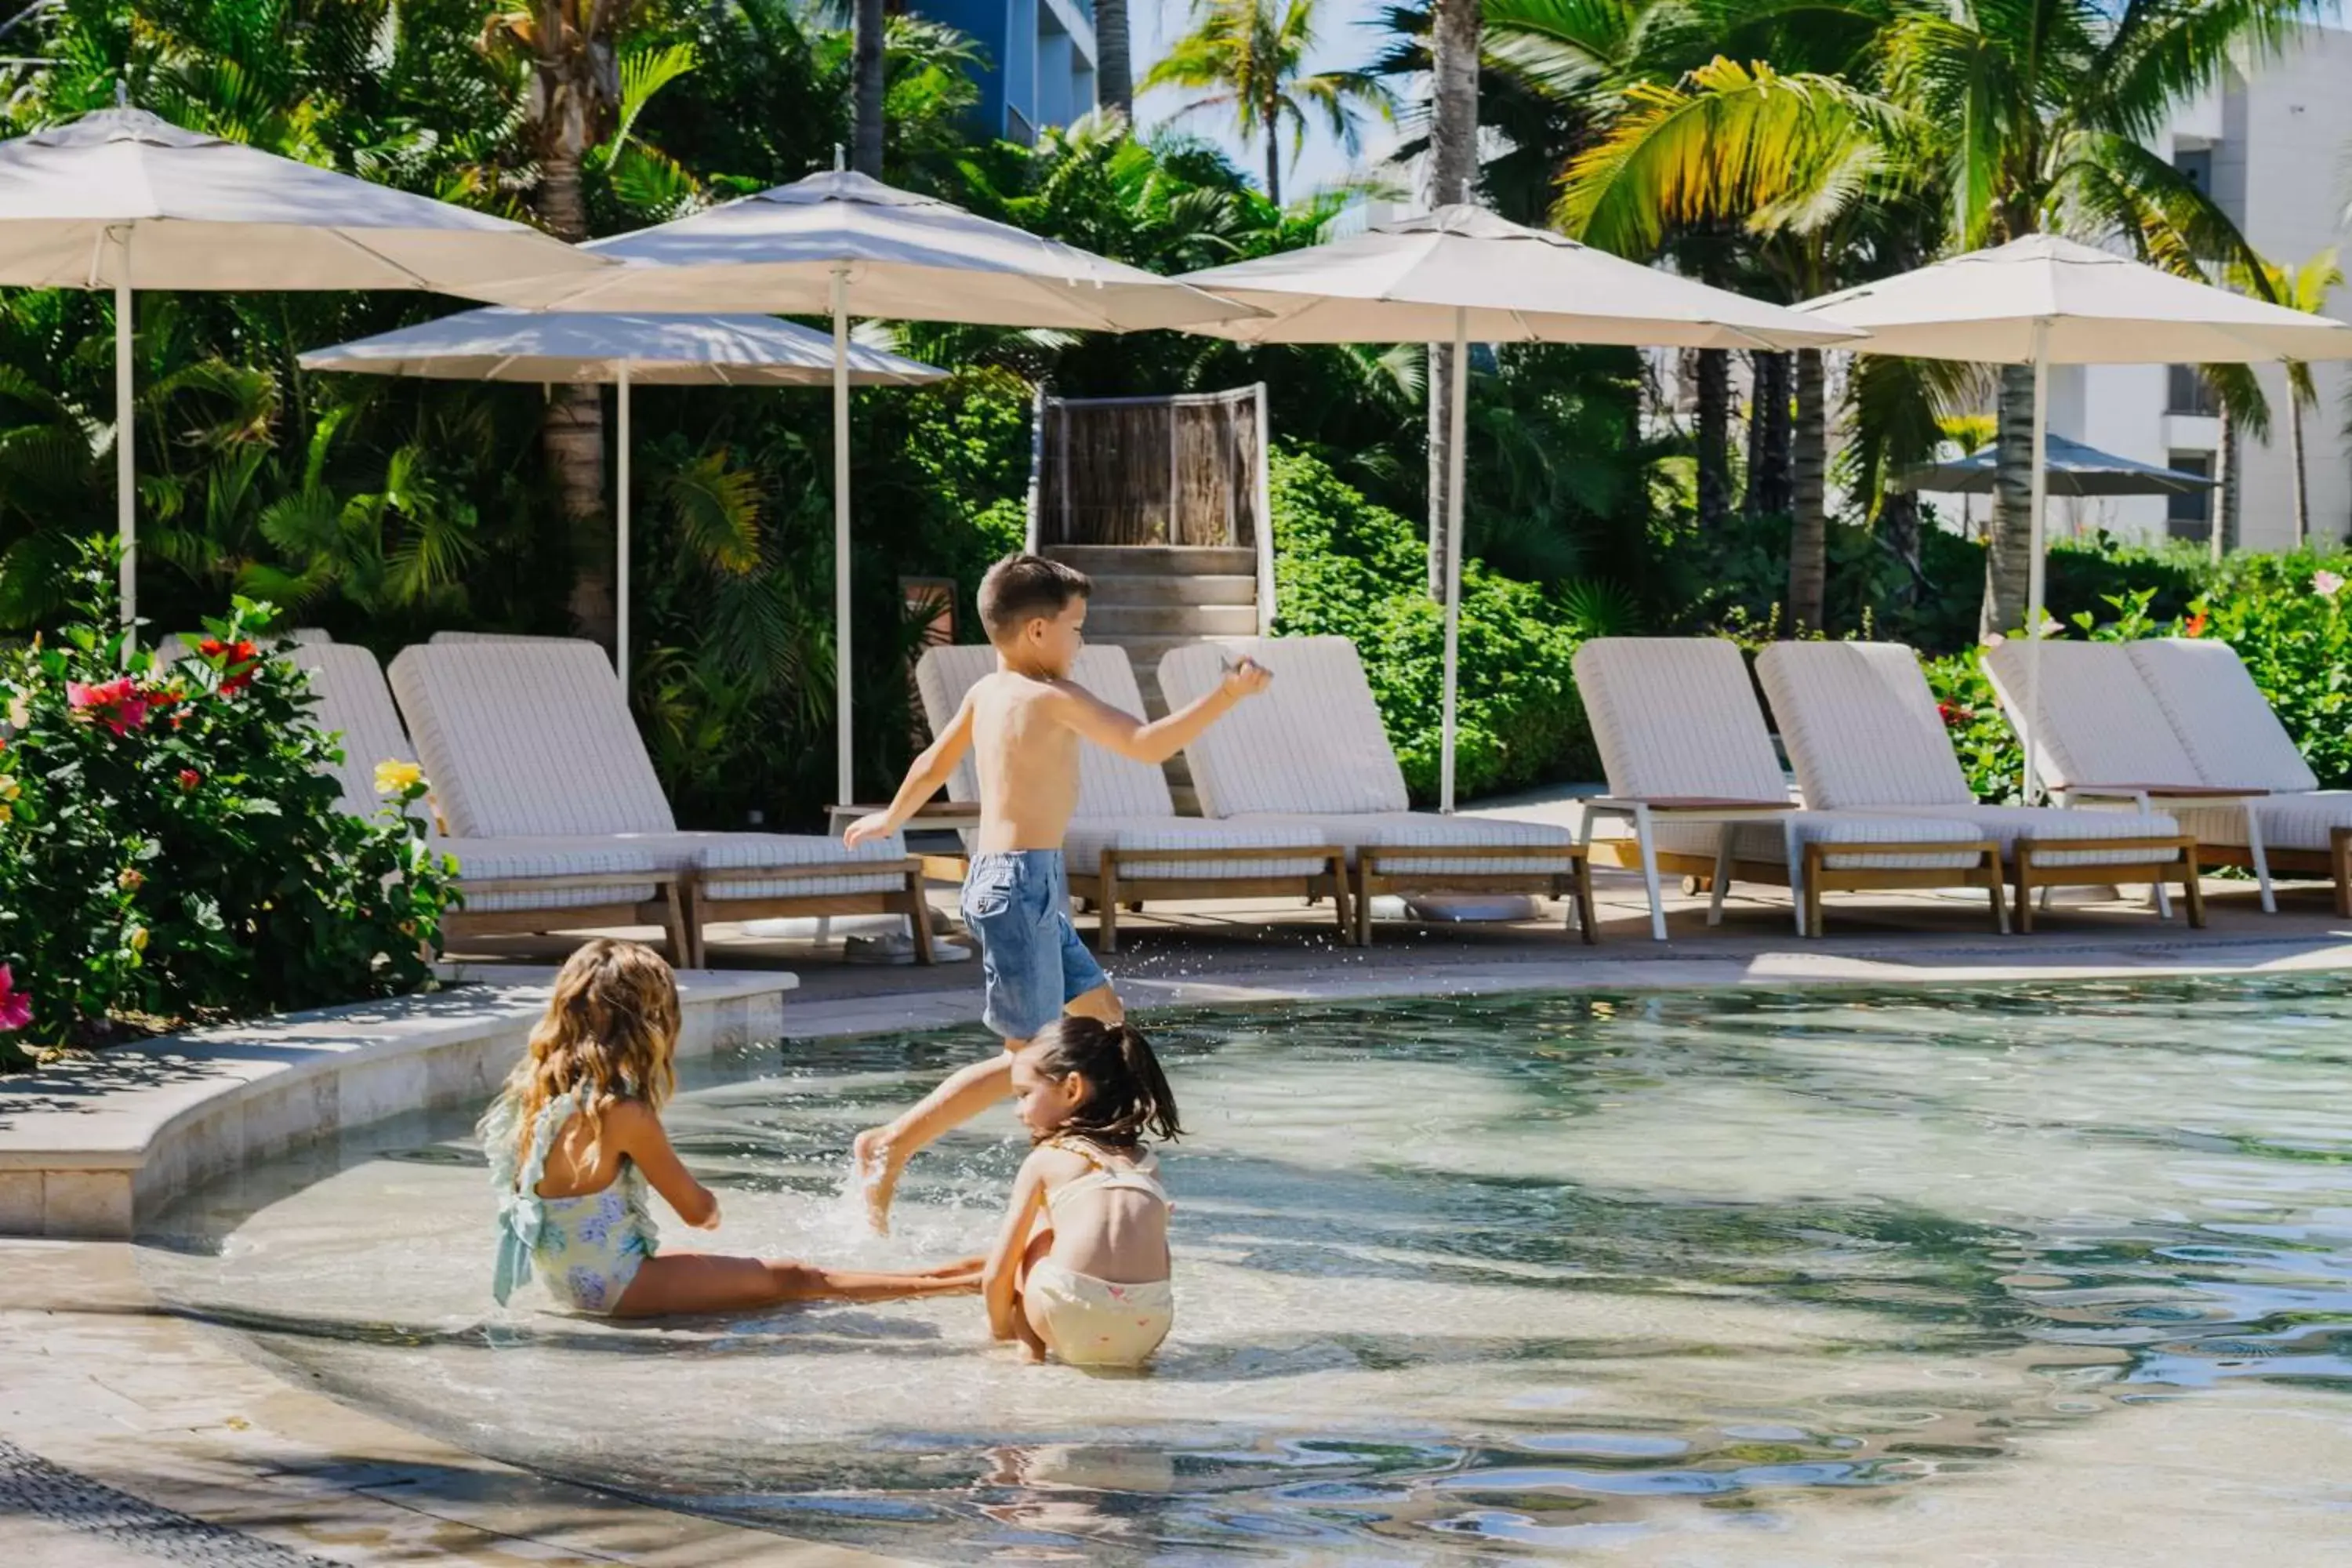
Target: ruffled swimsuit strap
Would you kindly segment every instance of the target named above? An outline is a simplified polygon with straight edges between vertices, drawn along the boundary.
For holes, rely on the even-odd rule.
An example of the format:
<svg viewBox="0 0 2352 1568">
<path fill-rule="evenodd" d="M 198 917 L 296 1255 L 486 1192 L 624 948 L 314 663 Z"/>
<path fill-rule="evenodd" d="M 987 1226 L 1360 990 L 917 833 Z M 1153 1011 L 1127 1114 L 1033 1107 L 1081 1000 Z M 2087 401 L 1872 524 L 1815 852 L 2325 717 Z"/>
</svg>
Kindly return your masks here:
<svg viewBox="0 0 2352 1568">
<path fill-rule="evenodd" d="M 1056 1138 L 1050 1141 L 1051 1146 L 1080 1156 L 1088 1162 L 1089 1171 L 1047 1194 L 1047 1206 L 1085 1191 L 1132 1191 L 1145 1193 L 1173 1211 L 1173 1205 L 1158 1178 L 1157 1155 L 1145 1149 L 1132 1164 L 1112 1165 L 1101 1146 L 1087 1139 Z"/>
<path fill-rule="evenodd" d="M 544 1200 L 537 1194 L 554 1140 L 579 1108 L 576 1090 L 553 1097 L 541 1110 L 533 1128 L 530 1152 L 511 1181 L 501 1181 L 499 1197 L 499 1242 L 494 1281 L 494 1296 L 503 1306 L 516 1288 L 530 1280 L 530 1257 L 539 1241 L 545 1220 Z M 505 1162 L 494 1162 L 495 1170 Z"/>
</svg>

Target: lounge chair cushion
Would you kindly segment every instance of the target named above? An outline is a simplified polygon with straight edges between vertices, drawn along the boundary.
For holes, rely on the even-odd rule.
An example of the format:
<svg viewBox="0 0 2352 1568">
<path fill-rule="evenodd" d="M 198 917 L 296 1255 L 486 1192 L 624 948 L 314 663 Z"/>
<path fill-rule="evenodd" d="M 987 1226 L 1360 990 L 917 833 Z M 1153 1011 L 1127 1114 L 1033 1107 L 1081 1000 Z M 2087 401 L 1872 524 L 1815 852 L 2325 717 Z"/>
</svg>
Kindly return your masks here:
<svg viewBox="0 0 2352 1568">
<path fill-rule="evenodd" d="M 1219 818 L 1271 814 L 1321 816 L 1406 812 L 1410 805 L 1407 789 L 1353 644 L 1342 637 L 1320 636 L 1190 645 L 1167 652 L 1158 667 L 1162 691 L 1172 709 L 1192 702 L 1218 685 L 1227 658 L 1245 655 L 1264 665 L 1275 677 L 1268 689 L 1228 711 L 1185 751 L 1203 816 Z"/>
<path fill-rule="evenodd" d="M 2205 784 L 2256 787 L 2281 794 L 2315 791 L 2318 780 L 2231 647 L 2210 639 L 2144 639 L 2126 645 L 2129 658 L 2148 687 Z"/>
<path fill-rule="evenodd" d="M 1350 866 L 1360 847 L 1528 847 L 1533 852 L 1526 857 L 1434 858 L 1391 866 L 1397 876 L 1496 875 L 1559 873 L 1569 869 L 1569 857 L 1560 852 L 1574 846 L 1574 835 L 1563 826 L 1509 819 L 1404 811 L 1330 816 L 1252 815 L 1226 820 L 1253 826 L 1295 826 L 1318 835 L 1318 841 L 1347 848 Z"/>
<path fill-rule="evenodd" d="M 671 833 L 677 826 L 610 664 L 592 643 L 553 641 L 413 645 L 392 660 L 390 680 L 444 819 L 455 836 L 478 837 Z"/>
<path fill-rule="evenodd" d="M 651 851 L 657 859 L 691 865 L 699 874 L 698 897 L 710 902 L 782 898 L 835 896 L 899 891 L 907 886 L 903 842 L 896 836 L 853 848 L 827 837 L 746 833 L 703 833 L 683 832 L 627 841 Z M 884 863 L 869 872 L 853 869 L 860 863 Z"/>
<path fill-rule="evenodd" d="M 1931 845 L 1979 841 L 1990 837 L 1962 822 L 1931 816 L 1906 816 L 1889 814 L 1810 810 L 1722 824 L 1660 822 L 1654 832 L 1661 851 L 1713 859 L 1726 827 L 1732 833 L 1734 859 L 1786 867 L 1789 858 L 1785 835 L 1793 824 L 1800 850 L 1809 843 Z M 1832 869 L 1924 870 L 1963 869 L 1981 864 L 1980 851 L 1922 851 L 1877 855 L 1828 855 L 1823 864 Z"/>
<path fill-rule="evenodd" d="M 2144 784 L 2198 785 L 2204 780 L 2123 644 L 2042 639 L 2039 652 L 2037 714 L 2026 716 L 2022 703 L 2030 645 L 2023 639 L 2011 639 L 1987 651 L 1982 663 L 2013 725 L 2034 742 L 2041 778 L 2053 789 L 2103 785 Z"/>
<path fill-rule="evenodd" d="M 1160 819 L 1176 815 L 1163 769 L 1129 759 L 1088 742 L 1081 742 L 1077 816 L 1094 818 L 1129 817 Z M 928 648 L 917 663 L 917 682 L 929 726 L 934 737 L 950 722 L 972 687 L 997 668 L 995 651 L 986 645 L 951 645 Z M 1112 644 L 1085 646 L 1072 669 L 1071 679 L 1107 703 L 1139 718 L 1146 716 L 1144 703 L 1126 650 Z M 976 771 L 969 752 L 958 764 L 947 786 L 950 800 L 970 802 L 979 799 Z"/>
<path fill-rule="evenodd" d="M 1310 823 L 1255 822 L 1169 816 L 1157 816 L 1078 817 L 1072 820 L 1065 836 L 1066 862 L 1070 870 L 1080 875 L 1097 875 L 1103 850 L 1302 848 L 1336 844 L 1335 837 Z M 1271 854 L 1232 860 L 1212 861 L 1121 859 L 1121 877 L 1212 879 L 1303 878 L 1328 871 L 1328 865 L 1318 857 Z"/>
<path fill-rule="evenodd" d="M 1758 657 L 1757 668 L 1807 806 L 1827 810 L 1973 804 L 1975 798 L 1960 769 L 1914 650 L 1890 643 L 1784 642 L 1768 647 Z"/>
<path fill-rule="evenodd" d="M 2078 838 L 2166 838 L 2179 837 L 2183 830 L 2174 817 L 2164 814 L 2100 809 L 2071 809 L 1973 804 L 1960 806 L 1932 805 L 1905 808 L 1903 815 L 1928 816 L 1964 823 L 1979 837 L 1997 841 L 2006 860 L 2015 841 L 2030 837 L 2042 845 Z M 2169 848 L 2156 853 L 2128 848 L 2113 850 L 2038 851 L 2034 862 L 2041 867 L 2093 866 L 2178 860 L 2178 850 Z"/>
<path fill-rule="evenodd" d="M 358 645 L 318 641 L 298 644 L 289 654 L 292 662 L 308 674 L 311 690 L 318 700 L 311 712 L 321 729 L 340 735 L 344 760 L 331 770 L 341 788 L 342 810 L 352 815 L 372 818 L 386 805 L 374 787 L 374 771 L 379 763 L 416 761 L 374 653 Z M 410 814 L 425 820 L 430 814 L 422 800 L 410 807 Z"/>
<path fill-rule="evenodd" d="M 1774 750 L 1738 647 L 1721 638 L 1595 638 L 1583 643 L 1572 658 L 1576 683 L 1591 725 L 1612 795 L 1634 798 L 1709 797 L 1773 802 L 1788 798 L 1787 780 Z"/>
<path fill-rule="evenodd" d="M 431 851 L 455 856 L 462 881 L 483 882 L 561 877 L 611 876 L 610 884 L 466 894 L 463 911 L 473 913 L 570 909 L 647 901 L 658 894 L 653 880 L 631 881 L 628 878 L 655 872 L 657 858 L 645 849 L 616 841 L 518 838 L 474 839 L 434 837 L 426 841 Z"/>
<path fill-rule="evenodd" d="M 2352 791 L 2336 790 L 2272 795 L 2238 805 L 2174 808 L 2184 829 L 2200 843 L 2242 847 L 2248 844 L 2247 815 L 2251 811 L 2259 819 L 2265 848 L 2325 853 L 2330 850 L 2334 828 L 2352 826 Z"/>
</svg>

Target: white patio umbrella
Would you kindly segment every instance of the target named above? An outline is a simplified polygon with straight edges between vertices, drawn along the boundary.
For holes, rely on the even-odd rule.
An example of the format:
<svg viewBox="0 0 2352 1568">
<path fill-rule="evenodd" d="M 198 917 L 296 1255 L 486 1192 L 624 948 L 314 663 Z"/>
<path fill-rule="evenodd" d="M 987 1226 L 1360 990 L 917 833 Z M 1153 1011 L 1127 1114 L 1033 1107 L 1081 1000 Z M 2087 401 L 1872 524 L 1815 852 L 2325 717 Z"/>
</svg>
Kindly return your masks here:
<svg viewBox="0 0 2352 1568">
<path fill-rule="evenodd" d="M 835 169 L 661 226 L 592 243 L 584 249 L 630 265 L 567 291 L 553 303 L 567 310 L 750 310 L 831 315 L 834 331 L 837 786 L 843 805 L 853 799 L 850 669 L 847 322 L 851 315 L 1015 327 L 1117 331 L 1172 327 L 1247 312 L 1180 283 L 971 214 L 944 201 L 898 189 L 861 174 Z"/>
<path fill-rule="evenodd" d="M 762 315 L 702 315 L 530 311 L 495 307 L 469 311 L 303 354 L 299 363 L 307 369 L 454 380 L 613 384 L 616 385 L 616 670 L 625 693 L 630 669 L 631 386 L 637 384 L 776 386 L 824 384 L 834 375 L 834 344 L 825 335 Z M 907 386 L 943 379 L 949 373 L 884 351 L 851 344 L 846 354 L 846 376 L 855 384 Z"/>
<path fill-rule="evenodd" d="M 2044 512 L 2047 495 L 2047 368 L 2059 364 L 2249 363 L 2352 359 L 2352 328 L 2333 320 L 2275 306 L 2152 268 L 2129 258 L 2055 236 L 2036 235 L 1804 302 L 1799 311 L 1868 331 L 1860 353 L 2033 366 L 2033 386 L 2025 710 L 2030 719 L 2038 699 L 2038 643 L 2044 635 Z M 2024 787 L 2030 796 L 2036 785 L 2035 760 L 2028 750 Z"/>
<path fill-rule="evenodd" d="M 610 269 L 608 265 L 524 225 L 393 189 L 181 128 L 143 111 L 120 107 L 0 143 L 0 285 L 113 290 L 115 305 L 116 447 L 122 615 L 127 628 L 135 622 L 135 479 L 133 459 L 132 294 L 141 288 L 231 290 L 427 289 L 482 300 L 531 304 L 560 277 Z"/>
<path fill-rule="evenodd" d="M 1474 205 L 1456 205 L 1370 229 L 1343 240 L 1184 275 L 1183 280 L 1258 310 L 1255 316 L 1187 328 L 1250 343 L 1452 341 L 1458 366 L 1469 342 L 1537 342 L 1647 346 L 1779 350 L 1848 343 L 1860 333 L 1610 255 L 1553 233 L 1525 227 Z M 1454 809 L 1465 407 L 1457 376 L 1447 413 L 1450 429 L 1440 805 Z"/>
</svg>

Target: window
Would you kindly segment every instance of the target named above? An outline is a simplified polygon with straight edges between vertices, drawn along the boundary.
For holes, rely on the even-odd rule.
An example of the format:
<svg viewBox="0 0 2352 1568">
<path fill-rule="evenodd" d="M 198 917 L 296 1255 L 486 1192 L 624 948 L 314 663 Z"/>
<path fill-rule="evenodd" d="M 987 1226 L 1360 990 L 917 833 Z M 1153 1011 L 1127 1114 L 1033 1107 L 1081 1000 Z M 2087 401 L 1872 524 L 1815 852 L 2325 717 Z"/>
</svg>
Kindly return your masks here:
<svg viewBox="0 0 2352 1568">
<path fill-rule="evenodd" d="M 2174 493 L 2168 497 L 2167 519 L 2168 533 L 2173 537 L 2202 540 L 2210 537 L 2211 508 L 2215 503 L 2215 492 L 2210 489 L 2200 489 L 2185 493 Z M 2212 453 L 2173 451 L 2168 454 L 2167 467 L 2207 478 L 2212 474 Z"/>
<path fill-rule="evenodd" d="M 2219 412 L 2210 386 L 2195 365 L 2174 364 L 2168 367 L 2167 410 L 2168 415 L 2213 416 Z"/>
<path fill-rule="evenodd" d="M 2212 152 L 2208 148 L 2176 151 L 2172 161 L 2174 167 L 2199 191 L 2210 196 L 2212 191 Z"/>
</svg>

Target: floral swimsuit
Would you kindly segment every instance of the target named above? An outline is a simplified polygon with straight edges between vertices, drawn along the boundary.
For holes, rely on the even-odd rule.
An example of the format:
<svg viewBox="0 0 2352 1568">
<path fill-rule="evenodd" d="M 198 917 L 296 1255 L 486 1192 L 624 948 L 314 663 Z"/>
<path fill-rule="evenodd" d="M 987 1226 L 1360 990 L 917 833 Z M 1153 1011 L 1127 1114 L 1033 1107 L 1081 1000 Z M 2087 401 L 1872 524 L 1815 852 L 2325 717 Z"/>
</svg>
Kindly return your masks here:
<svg viewBox="0 0 2352 1568">
<path fill-rule="evenodd" d="M 538 1115 L 526 1163 L 516 1165 L 517 1115 L 511 1099 L 502 1099 L 484 1122 L 484 1140 L 499 1196 L 499 1246 L 493 1291 L 500 1305 L 536 1271 L 551 1297 L 572 1311 L 611 1314 L 644 1260 L 657 1252 L 657 1233 L 649 1211 L 646 1182 L 633 1162 L 624 1159 L 616 1180 L 600 1192 L 568 1197 L 541 1197 L 537 1192 L 553 1141 L 580 1108 L 576 1091 L 552 1099 Z"/>
</svg>

